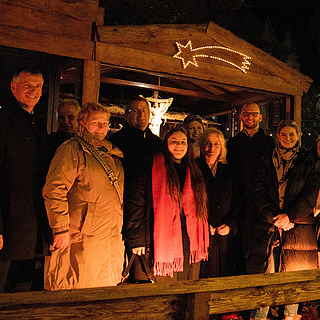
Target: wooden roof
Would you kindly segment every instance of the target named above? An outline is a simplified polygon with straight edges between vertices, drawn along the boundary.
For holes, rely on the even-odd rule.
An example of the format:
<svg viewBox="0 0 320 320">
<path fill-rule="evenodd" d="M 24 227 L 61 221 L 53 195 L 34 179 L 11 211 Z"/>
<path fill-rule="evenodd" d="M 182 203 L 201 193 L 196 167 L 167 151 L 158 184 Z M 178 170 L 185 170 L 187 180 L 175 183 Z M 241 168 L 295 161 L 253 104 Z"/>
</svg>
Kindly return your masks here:
<svg viewBox="0 0 320 320">
<path fill-rule="evenodd" d="M 307 91 L 312 81 L 311 79 L 221 27 L 212 22 L 207 25 L 154 25 L 132 26 L 104 26 L 98 0 L 23 0 L 12 1 L 0 0 L 1 23 L 0 46 L 31 50 L 58 56 L 100 61 L 102 65 L 101 72 L 101 84 L 147 88 L 152 90 L 183 97 L 186 104 L 193 99 L 202 105 L 200 115 L 207 115 L 223 113 L 235 105 L 239 105 L 249 100 L 258 102 L 269 101 L 284 96 L 300 96 Z M 198 110 L 193 109 L 186 111 L 194 113 Z M 180 112 L 184 110 L 182 105 L 181 110 L 173 110 Z"/>
<path fill-rule="evenodd" d="M 250 100 L 258 102 L 271 100 L 283 96 L 300 96 L 309 89 L 312 80 L 306 76 L 258 48 L 239 38 L 229 31 L 211 22 L 207 25 L 159 25 L 137 26 L 98 26 L 98 34 L 96 46 L 96 59 L 106 64 L 101 75 L 101 82 L 126 85 L 130 85 L 130 81 L 121 81 L 112 77 L 112 67 L 116 66 L 129 70 L 133 70 L 150 75 L 159 76 L 162 82 L 166 82 L 171 84 L 161 84 L 139 81 L 131 81 L 131 85 L 147 87 L 159 91 L 196 96 L 219 102 L 215 113 L 223 110 Z"/>
</svg>

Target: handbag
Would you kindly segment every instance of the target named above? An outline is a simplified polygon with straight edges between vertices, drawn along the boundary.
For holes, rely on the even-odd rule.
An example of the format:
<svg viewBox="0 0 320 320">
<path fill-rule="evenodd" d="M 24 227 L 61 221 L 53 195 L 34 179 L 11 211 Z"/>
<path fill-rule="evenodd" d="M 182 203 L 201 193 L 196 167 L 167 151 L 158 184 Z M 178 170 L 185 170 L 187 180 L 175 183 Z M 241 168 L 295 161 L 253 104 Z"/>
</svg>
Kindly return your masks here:
<svg viewBox="0 0 320 320">
<path fill-rule="evenodd" d="M 132 253 L 132 255 L 125 269 L 122 273 L 122 277 L 120 282 L 118 285 L 124 284 L 129 275 L 129 272 L 132 265 L 138 254 Z M 140 257 L 142 261 L 144 267 L 146 271 L 147 276 L 151 283 L 155 283 L 156 281 L 153 272 L 150 268 L 147 260 L 145 255 L 141 255 Z M 140 259 L 139 260 L 140 262 Z"/>
</svg>

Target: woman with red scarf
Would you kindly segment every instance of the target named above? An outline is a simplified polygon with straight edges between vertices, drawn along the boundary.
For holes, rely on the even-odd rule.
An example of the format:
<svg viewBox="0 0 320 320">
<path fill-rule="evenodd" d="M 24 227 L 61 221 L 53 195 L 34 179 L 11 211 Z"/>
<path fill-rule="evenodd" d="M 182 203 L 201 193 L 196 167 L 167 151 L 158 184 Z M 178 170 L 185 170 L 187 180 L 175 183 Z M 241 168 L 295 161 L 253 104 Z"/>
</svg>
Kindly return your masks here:
<svg viewBox="0 0 320 320">
<path fill-rule="evenodd" d="M 136 178 L 128 190 L 128 200 L 125 206 L 124 228 L 126 244 L 132 252 L 141 255 L 147 254 L 149 263 L 153 268 L 154 275 L 158 281 L 187 280 L 199 279 L 200 260 L 206 260 L 208 255 L 209 237 L 206 206 L 207 200 L 206 191 L 203 177 L 193 158 L 186 131 L 182 127 L 168 132 L 164 140 L 164 152 L 155 156 L 144 163 L 142 170 L 138 170 Z"/>
</svg>

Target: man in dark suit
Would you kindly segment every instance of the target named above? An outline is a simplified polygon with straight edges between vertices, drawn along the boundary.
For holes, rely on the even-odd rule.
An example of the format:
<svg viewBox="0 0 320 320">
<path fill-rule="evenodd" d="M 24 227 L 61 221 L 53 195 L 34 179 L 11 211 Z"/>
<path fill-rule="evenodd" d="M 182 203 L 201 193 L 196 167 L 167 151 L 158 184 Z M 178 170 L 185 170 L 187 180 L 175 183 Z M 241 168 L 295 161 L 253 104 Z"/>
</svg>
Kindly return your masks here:
<svg viewBox="0 0 320 320">
<path fill-rule="evenodd" d="M 32 291 L 32 284 L 36 270 L 37 257 L 43 256 L 46 245 L 44 240 L 45 234 L 46 217 L 41 192 L 47 169 L 46 131 L 43 119 L 35 115 L 34 108 L 42 95 L 43 77 L 39 70 L 31 68 L 24 68 L 15 73 L 10 84 L 14 99 L 6 106 L 0 109 L 0 249 L 0 292 Z"/>
</svg>

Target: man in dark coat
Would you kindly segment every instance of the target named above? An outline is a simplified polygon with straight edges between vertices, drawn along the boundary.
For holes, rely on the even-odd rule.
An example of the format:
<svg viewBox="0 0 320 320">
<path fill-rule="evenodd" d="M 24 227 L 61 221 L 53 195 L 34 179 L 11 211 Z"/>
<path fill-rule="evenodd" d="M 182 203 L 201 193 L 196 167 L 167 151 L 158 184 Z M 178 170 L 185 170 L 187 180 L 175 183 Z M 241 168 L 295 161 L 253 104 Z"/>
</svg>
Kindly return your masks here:
<svg viewBox="0 0 320 320">
<path fill-rule="evenodd" d="M 46 138 L 47 134 L 42 119 L 35 116 L 34 109 L 42 94 L 43 78 L 39 70 L 30 68 L 21 70 L 14 75 L 11 84 L 11 90 L 15 99 L 9 104 L 0 110 L 0 249 L 0 292 L 28 291 L 32 289 L 32 281 L 35 274 L 36 257 L 43 256 L 44 250 L 44 237 L 46 221 L 46 216 L 41 191 L 45 178 L 47 168 L 46 163 Z"/>
<path fill-rule="evenodd" d="M 62 143 L 68 140 L 75 135 L 78 128 L 78 119 L 77 117 L 80 110 L 81 109 L 79 104 L 76 100 L 72 99 L 63 99 L 59 104 L 57 109 L 58 117 L 58 128 L 57 132 L 51 132 L 48 137 L 48 146 L 49 156 L 51 160 L 55 153 L 55 152 Z"/>
<path fill-rule="evenodd" d="M 227 159 L 231 166 L 234 175 L 240 187 L 242 202 L 242 206 L 239 211 L 237 219 L 238 223 L 238 233 L 233 239 L 235 242 L 236 268 L 238 274 L 245 274 L 245 257 L 247 246 L 246 216 L 251 215 L 252 209 L 251 201 L 248 197 L 254 179 L 257 166 L 261 160 L 261 157 L 266 154 L 271 154 L 274 148 L 274 141 L 272 137 L 265 135 L 263 129 L 259 128 L 262 117 L 259 106 L 255 103 L 246 103 L 241 110 L 240 119 L 243 124 L 243 130 L 227 142 Z"/>
<path fill-rule="evenodd" d="M 136 97 L 128 102 L 125 108 L 125 112 L 126 122 L 121 129 L 110 137 L 110 141 L 120 148 L 124 155 L 124 162 L 123 162 L 125 178 L 124 189 L 124 224 L 126 224 L 126 212 L 127 194 L 126 192 L 131 184 L 139 166 L 143 160 L 162 150 L 162 141 L 158 136 L 154 135 L 148 127 L 150 118 L 150 110 L 148 102 L 143 97 Z M 147 278 L 141 270 L 140 265 L 135 261 L 134 267 L 136 280 L 147 280 Z M 132 253 L 128 252 L 129 256 Z"/>
</svg>

